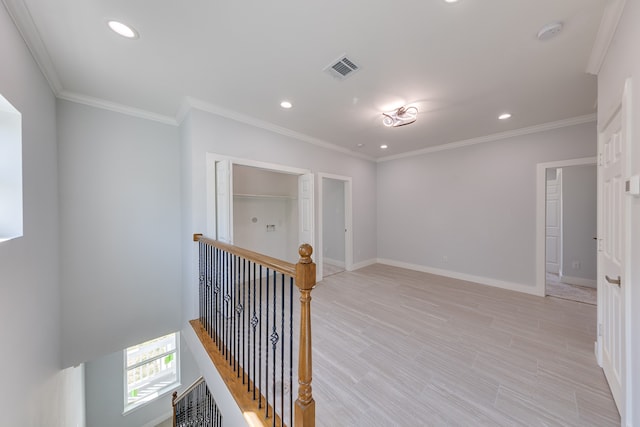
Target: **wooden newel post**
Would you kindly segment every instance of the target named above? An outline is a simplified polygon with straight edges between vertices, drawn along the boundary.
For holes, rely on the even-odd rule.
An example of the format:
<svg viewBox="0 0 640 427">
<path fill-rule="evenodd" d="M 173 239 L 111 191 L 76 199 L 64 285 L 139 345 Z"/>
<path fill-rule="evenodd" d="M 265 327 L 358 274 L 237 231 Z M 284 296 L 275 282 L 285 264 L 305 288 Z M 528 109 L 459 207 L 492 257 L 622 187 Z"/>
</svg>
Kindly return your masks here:
<svg viewBox="0 0 640 427">
<path fill-rule="evenodd" d="M 313 250 L 309 244 L 302 244 L 299 248 L 300 259 L 296 265 L 296 285 L 299 289 L 301 305 L 298 380 L 299 384 L 298 397 L 295 403 L 294 427 L 315 427 L 315 402 L 312 395 L 312 346 L 311 323 L 311 292 L 316 282 L 316 267 L 311 258 Z"/>
</svg>

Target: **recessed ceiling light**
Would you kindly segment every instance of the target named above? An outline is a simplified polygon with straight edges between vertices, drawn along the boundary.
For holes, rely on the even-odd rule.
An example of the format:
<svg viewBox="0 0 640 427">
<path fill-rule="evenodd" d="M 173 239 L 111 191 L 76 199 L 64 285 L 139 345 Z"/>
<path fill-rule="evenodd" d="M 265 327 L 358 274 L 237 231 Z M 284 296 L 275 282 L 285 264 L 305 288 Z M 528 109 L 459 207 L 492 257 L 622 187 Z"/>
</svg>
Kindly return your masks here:
<svg viewBox="0 0 640 427">
<path fill-rule="evenodd" d="M 365 145 L 363 143 L 359 143 L 358 142 L 357 147 L 362 147 Z"/>
<path fill-rule="evenodd" d="M 282 101 L 280 104 L 281 107 L 287 109 L 293 108 L 292 107 L 292 103 L 288 101 Z"/>
<path fill-rule="evenodd" d="M 454 3 L 458 1 L 459 0 L 445 0 L 446 3 Z"/>
<path fill-rule="evenodd" d="M 130 39 L 134 39 L 139 37 L 138 33 L 131 27 L 119 21 L 112 20 L 108 21 L 108 25 L 113 31 L 122 36 Z"/>
<path fill-rule="evenodd" d="M 383 149 L 383 150 L 388 148 L 388 145 L 384 144 L 379 146 L 381 147 L 379 148 Z"/>
<path fill-rule="evenodd" d="M 509 113 L 504 113 L 499 116 L 498 117 L 499 120 L 505 120 L 510 118 L 513 116 Z"/>
</svg>

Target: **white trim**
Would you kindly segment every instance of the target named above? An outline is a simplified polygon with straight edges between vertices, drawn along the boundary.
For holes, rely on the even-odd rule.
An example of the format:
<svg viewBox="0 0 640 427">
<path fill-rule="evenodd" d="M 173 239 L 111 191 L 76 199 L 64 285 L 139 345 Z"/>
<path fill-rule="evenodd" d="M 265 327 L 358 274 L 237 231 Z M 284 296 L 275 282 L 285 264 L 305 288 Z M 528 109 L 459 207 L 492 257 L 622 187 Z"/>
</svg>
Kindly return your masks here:
<svg viewBox="0 0 640 427">
<path fill-rule="evenodd" d="M 31 14 L 27 6 L 23 0 L 3 0 L 9 14 L 12 18 L 17 28 L 24 40 L 34 59 L 48 82 L 51 89 L 57 95 L 62 92 L 62 85 L 53 63 L 40 34 L 36 27 Z"/>
<path fill-rule="evenodd" d="M 143 425 L 142 427 L 155 427 L 162 423 L 163 422 L 169 419 L 172 419 L 173 415 L 172 411 L 168 412 L 166 412 L 166 413 Z"/>
<path fill-rule="evenodd" d="M 280 164 L 259 161 L 243 158 L 233 157 L 215 153 L 207 152 L 206 155 L 207 164 L 211 161 L 217 161 L 228 160 L 235 165 L 251 167 L 271 171 L 295 175 L 301 175 L 313 172 L 309 169 L 293 167 Z"/>
<path fill-rule="evenodd" d="M 176 120 L 179 125 L 182 122 L 191 109 L 197 109 L 212 114 L 276 133 L 285 136 L 289 137 L 314 145 L 366 160 L 375 161 L 373 158 L 332 143 L 280 126 L 231 110 L 191 97 L 186 96 L 178 111 Z"/>
<path fill-rule="evenodd" d="M 586 69 L 586 73 L 597 75 L 601 68 L 605 57 L 617 28 L 627 0 L 611 0 L 606 6 L 602 17 L 597 35 L 593 45 L 592 49 Z"/>
<path fill-rule="evenodd" d="M 544 297 L 546 293 L 546 264 L 545 247 L 546 199 L 546 169 L 551 168 L 559 168 L 580 165 L 596 165 L 596 157 L 584 158 L 565 160 L 536 164 L 536 226 L 535 230 L 536 254 L 536 285 L 535 287 L 537 295 Z"/>
<path fill-rule="evenodd" d="M 412 264 L 393 260 L 377 258 L 378 263 L 431 274 L 472 282 L 480 284 L 533 295 L 539 295 L 537 291 L 536 287 L 517 283 L 463 273 L 425 266 Z"/>
<path fill-rule="evenodd" d="M 527 135 L 550 130 L 577 125 L 596 121 L 596 113 L 567 119 L 523 128 L 460 141 L 442 144 L 426 148 L 385 157 L 377 158 L 377 163 L 436 152 L 460 148 L 487 142 L 491 142 L 504 139 Z"/>
<path fill-rule="evenodd" d="M 57 97 L 61 99 L 115 112 L 131 116 L 158 122 L 173 126 L 178 126 L 178 123 L 175 118 L 159 114 L 145 110 L 109 101 L 102 99 L 63 90 L 57 94 Z"/>
<path fill-rule="evenodd" d="M 378 259 L 373 258 L 373 259 L 366 260 L 356 263 L 353 264 L 351 270 L 349 271 L 355 271 L 375 264 L 378 263 Z"/>
<path fill-rule="evenodd" d="M 318 173 L 318 235 L 316 255 L 317 281 L 321 280 L 324 276 L 323 267 L 323 261 L 330 263 L 328 259 L 324 259 L 323 252 L 323 178 L 332 179 L 344 182 L 345 214 L 345 256 L 344 265 L 337 265 L 345 268 L 346 271 L 354 271 L 353 258 L 353 205 L 352 199 L 353 195 L 352 184 L 352 177 L 338 175 L 326 173 Z"/>
<path fill-rule="evenodd" d="M 597 288 L 597 280 L 593 279 L 589 279 L 571 276 L 561 275 L 559 277 L 560 281 L 567 284 L 580 286 L 593 288 Z"/>
<path fill-rule="evenodd" d="M 633 258 L 631 252 L 632 244 L 631 239 L 632 215 L 632 205 L 630 197 L 623 194 L 625 230 L 623 269 L 624 278 L 627 284 L 624 288 L 625 298 L 625 311 L 624 315 L 625 321 L 625 376 L 624 380 L 625 396 L 625 414 L 622 414 L 622 422 L 629 426 L 634 425 L 634 400 L 635 393 L 640 393 L 640 389 L 635 391 L 633 374 L 640 375 L 637 371 L 636 366 L 637 361 L 633 360 L 633 344 L 638 335 L 637 325 L 633 325 L 631 313 L 633 308 L 632 303 L 632 282 L 637 282 L 632 275 L 631 264 Z M 625 162 L 623 168 L 623 176 L 626 180 L 631 175 L 631 160 L 632 152 L 634 116 L 633 105 L 633 87 L 632 78 L 628 77 L 625 81 L 621 102 L 621 110 L 622 130 L 625 134 Z"/>
</svg>

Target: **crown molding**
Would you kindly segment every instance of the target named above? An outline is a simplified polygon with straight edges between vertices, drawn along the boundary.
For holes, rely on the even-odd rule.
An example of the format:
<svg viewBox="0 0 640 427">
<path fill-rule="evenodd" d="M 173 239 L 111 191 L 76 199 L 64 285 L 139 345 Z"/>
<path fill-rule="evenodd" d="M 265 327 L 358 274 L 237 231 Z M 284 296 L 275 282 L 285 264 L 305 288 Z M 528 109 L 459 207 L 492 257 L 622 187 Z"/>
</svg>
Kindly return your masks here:
<svg viewBox="0 0 640 427">
<path fill-rule="evenodd" d="M 601 20 L 600 25 L 590 56 L 586 69 L 586 73 L 597 75 L 600 70 L 622 15 L 627 0 L 611 0 L 606 6 Z"/>
<path fill-rule="evenodd" d="M 145 110 L 109 101 L 102 99 L 67 91 L 63 91 L 56 96 L 61 99 L 90 106 L 124 114 L 157 122 L 173 126 L 178 126 L 177 120 L 173 117 L 159 114 Z"/>
<path fill-rule="evenodd" d="M 436 152 L 460 148 L 483 143 L 532 134 L 545 131 L 566 127 L 593 122 L 597 119 L 596 114 L 590 114 L 562 120 L 504 132 L 489 135 L 435 146 L 422 149 L 384 157 L 377 159 L 377 163 Z"/>
<path fill-rule="evenodd" d="M 32 55 L 56 96 L 62 92 L 62 85 L 53 63 L 40 34 L 36 27 L 31 14 L 24 1 L 20 0 L 2 0 L 8 12 L 25 42 Z"/>
<path fill-rule="evenodd" d="M 375 162 L 375 158 L 359 153 L 329 142 L 315 138 L 305 134 L 261 120 L 230 110 L 221 107 L 193 97 L 185 97 L 177 115 L 177 123 L 180 125 L 191 109 L 196 109 L 252 126 L 300 140 L 307 143 L 369 161 Z"/>
</svg>

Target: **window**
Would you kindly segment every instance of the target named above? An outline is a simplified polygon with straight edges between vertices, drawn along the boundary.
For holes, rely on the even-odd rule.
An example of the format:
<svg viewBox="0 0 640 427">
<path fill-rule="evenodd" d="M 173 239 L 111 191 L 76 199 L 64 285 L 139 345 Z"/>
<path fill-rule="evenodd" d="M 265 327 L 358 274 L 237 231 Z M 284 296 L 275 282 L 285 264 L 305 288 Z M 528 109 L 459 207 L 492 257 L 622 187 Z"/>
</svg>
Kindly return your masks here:
<svg viewBox="0 0 640 427">
<path fill-rule="evenodd" d="M 22 149 L 21 114 L 0 94 L 0 242 L 23 236 L 23 211 L 22 188 Z"/>
<path fill-rule="evenodd" d="M 173 333 L 128 348 L 124 351 L 125 383 L 124 409 L 125 413 L 158 397 L 180 385 L 179 364 L 179 333 Z"/>
</svg>

